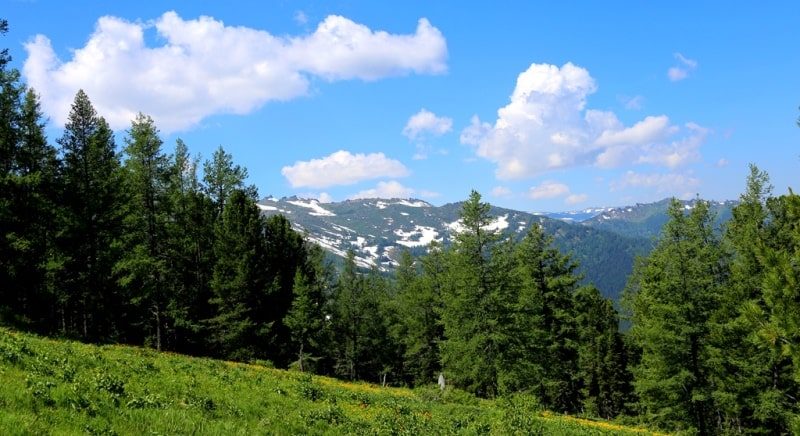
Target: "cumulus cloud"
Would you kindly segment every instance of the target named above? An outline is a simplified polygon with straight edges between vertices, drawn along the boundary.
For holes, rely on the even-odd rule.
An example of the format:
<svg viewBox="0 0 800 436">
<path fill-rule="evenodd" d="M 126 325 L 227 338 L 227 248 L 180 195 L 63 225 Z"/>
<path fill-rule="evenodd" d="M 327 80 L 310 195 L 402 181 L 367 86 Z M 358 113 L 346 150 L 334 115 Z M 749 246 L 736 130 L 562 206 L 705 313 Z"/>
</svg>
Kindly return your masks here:
<svg viewBox="0 0 800 436">
<path fill-rule="evenodd" d="M 685 57 L 680 53 L 675 53 L 674 56 L 678 63 L 679 64 L 668 69 L 667 74 L 668 78 L 673 82 L 682 80 L 687 78 L 692 71 L 695 70 L 698 65 L 697 61 Z"/>
<path fill-rule="evenodd" d="M 640 173 L 633 171 L 627 171 L 620 179 L 611 183 L 612 190 L 618 190 L 633 187 L 655 188 L 656 192 L 663 193 L 679 193 L 683 196 L 686 196 L 688 190 L 693 189 L 700 185 L 700 180 L 690 174 L 676 173 Z"/>
<path fill-rule="evenodd" d="M 396 181 L 392 180 L 392 181 L 379 182 L 375 188 L 363 190 L 349 197 L 351 199 L 380 198 L 388 199 L 391 198 L 409 198 L 415 193 L 414 189 L 407 187 Z"/>
<path fill-rule="evenodd" d="M 638 110 L 642 109 L 644 102 L 644 97 L 640 95 L 637 95 L 632 97 L 624 96 L 619 96 L 618 100 L 624 105 L 625 109 L 632 110 Z"/>
<path fill-rule="evenodd" d="M 58 59 L 49 39 L 43 35 L 37 35 L 25 45 L 28 55 L 23 67 L 27 82 L 40 93 L 44 110 L 58 124 L 64 123 L 77 89 L 84 89 L 98 110 L 114 128 L 125 128 L 138 111 L 151 114 L 163 131 L 168 132 L 190 128 L 209 116 L 220 113 L 246 114 L 268 102 L 288 100 L 307 94 L 311 76 L 330 81 L 356 79 L 370 81 L 407 74 L 438 74 L 446 71 L 447 48 L 445 38 L 426 18 L 419 19 L 414 34 L 394 34 L 374 30 L 341 16 L 327 16 L 312 33 L 294 37 L 276 36 L 262 30 L 227 25 L 209 16 L 185 20 L 174 12 L 167 12 L 151 23 L 131 22 L 112 16 L 101 17 L 86 44 L 72 52 L 72 59 L 65 62 Z M 153 27 L 163 44 L 149 47 L 145 42 L 144 32 Z"/>
<path fill-rule="evenodd" d="M 500 198 L 512 196 L 512 191 L 508 187 L 502 186 L 497 186 L 492 189 L 491 194 L 494 197 Z"/>
<path fill-rule="evenodd" d="M 563 183 L 547 180 L 536 186 L 529 189 L 529 197 L 532 199 L 548 199 L 563 196 L 569 193 L 570 191 L 569 187 Z"/>
<path fill-rule="evenodd" d="M 571 205 L 577 204 L 585 202 L 588 198 L 588 194 L 572 194 L 568 196 L 567 196 L 565 200 L 565 203 Z"/>
<path fill-rule="evenodd" d="M 411 140 L 421 139 L 423 135 L 440 136 L 451 131 L 453 123 L 452 119 L 448 117 L 440 117 L 424 108 L 409 118 L 404 128 L 402 133 Z"/>
<path fill-rule="evenodd" d="M 606 168 L 629 164 L 643 163 L 674 167 L 699 158 L 698 150 L 707 135 L 707 130 L 693 123 L 677 126 L 672 124 L 666 115 L 649 116 L 629 127 L 625 126 L 613 112 L 587 109 L 586 98 L 598 89 L 594 80 L 586 69 L 568 63 L 560 67 L 547 64 L 533 64 L 518 76 L 509 104 L 497 110 L 497 119 L 493 125 L 482 121 L 476 116 L 472 117 L 470 125 L 461 132 L 461 143 L 474 146 L 476 155 L 497 164 L 496 175 L 499 179 L 521 179 L 535 176 L 550 170 L 585 165 L 593 165 Z"/>
<path fill-rule="evenodd" d="M 293 187 L 324 188 L 339 185 L 347 185 L 370 179 L 407 176 L 410 171 L 399 161 L 388 158 L 382 153 L 360 154 L 353 154 L 344 150 L 339 150 L 326 157 L 304 161 L 297 161 L 294 165 L 282 167 L 281 172 Z"/>
<path fill-rule="evenodd" d="M 306 14 L 301 10 L 297 10 L 299 11 L 296 11 L 293 17 L 294 21 L 299 25 L 306 25 L 308 22 L 308 18 Z"/>
</svg>

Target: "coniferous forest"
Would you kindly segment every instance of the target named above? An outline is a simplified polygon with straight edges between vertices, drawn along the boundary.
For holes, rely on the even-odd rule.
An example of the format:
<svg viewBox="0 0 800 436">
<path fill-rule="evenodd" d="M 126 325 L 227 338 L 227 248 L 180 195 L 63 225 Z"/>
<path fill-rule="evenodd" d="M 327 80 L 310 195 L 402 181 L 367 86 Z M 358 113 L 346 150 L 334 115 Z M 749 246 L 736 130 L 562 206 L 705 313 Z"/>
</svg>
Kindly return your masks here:
<svg viewBox="0 0 800 436">
<path fill-rule="evenodd" d="M 574 260 L 554 247 L 552 238 L 535 224 L 519 242 L 487 229 L 493 218 L 479 193 L 472 191 L 460 211 L 464 229 L 449 246 L 432 245 L 427 255 L 414 258 L 406 251 L 395 274 L 357 268 L 352 252 L 340 270 L 327 261 L 323 249 L 307 241 L 284 216 L 263 217 L 256 205 L 257 190 L 245 184 L 248 174 L 222 146 L 205 162 L 194 156 L 182 141 L 165 145 L 152 118 L 140 113 L 119 139 L 83 91 L 77 93 L 60 137 L 48 138 L 36 91 L 23 84 L 4 50 L 0 58 L 0 323 L 16 329 L 88 342 L 144 345 L 159 350 L 247 362 L 266 361 L 277 367 L 387 385 L 416 386 L 434 384 L 441 373 L 450 385 L 488 399 L 521 392 L 532 395 L 547 410 L 607 419 L 620 418 L 665 430 L 702 434 L 782 434 L 800 431 L 800 195 L 773 195 L 768 175 L 753 165 L 730 221 L 718 229 L 705 201 L 688 210 L 675 200 L 652 254 L 638 260 L 619 307 L 591 285 L 582 285 Z"/>
</svg>

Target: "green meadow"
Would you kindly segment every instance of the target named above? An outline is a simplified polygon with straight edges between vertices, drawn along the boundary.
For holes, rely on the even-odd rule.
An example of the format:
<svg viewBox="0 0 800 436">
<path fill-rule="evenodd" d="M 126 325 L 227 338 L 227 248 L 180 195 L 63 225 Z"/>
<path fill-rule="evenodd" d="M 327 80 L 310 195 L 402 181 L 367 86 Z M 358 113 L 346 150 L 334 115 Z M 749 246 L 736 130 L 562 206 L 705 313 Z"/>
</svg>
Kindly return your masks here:
<svg viewBox="0 0 800 436">
<path fill-rule="evenodd" d="M 493 400 L 483 400 L 457 390 L 440 391 L 437 387 L 409 389 L 383 387 L 364 383 L 352 383 L 293 371 L 277 370 L 258 363 L 246 364 L 157 352 L 151 349 L 114 345 L 98 346 L 63 340 L 48 339 L 0 328 L 0 428 L 3 434 L 67 435 L 72 434 L 122 435 L 225 434 L 438 434 L 552 434 L 556 435 L 655 434 L 643 429 L 549 413 L 540 409 L 532 397 L 521 395 Z"/>
</svg>

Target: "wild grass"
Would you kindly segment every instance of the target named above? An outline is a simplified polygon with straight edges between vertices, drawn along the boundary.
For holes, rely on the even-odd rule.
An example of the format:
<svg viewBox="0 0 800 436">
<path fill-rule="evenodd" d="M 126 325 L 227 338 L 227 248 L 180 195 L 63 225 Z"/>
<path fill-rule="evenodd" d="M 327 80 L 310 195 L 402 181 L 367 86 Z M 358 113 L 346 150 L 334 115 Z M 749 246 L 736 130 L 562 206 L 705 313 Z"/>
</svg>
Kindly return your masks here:
<svg viewBox="0 0 800 436">
<path fill-rule="evenodd" d="M 122 346 L 95 346 L 68 341 L 47 339 L 0 328 L 0 433 L 7 435 L 58 435 L 91 434 L 99 435 L 268 434 L 446 435 L 451 434 L 546 434 L 559 435 L 654 434 L 645 430 L 599 421 L 593 421 L 542 412 L 532 397 L 521 395 L 495 400 L 483 400 L 456 390 L 439 391 L 436 387 L 414 389 L 386 388 L 364 383 L 353 383 L 291 371 L 276 370 L 259 364 L 245 364 L 156 352 L 150 349 Z"/>
</svg>

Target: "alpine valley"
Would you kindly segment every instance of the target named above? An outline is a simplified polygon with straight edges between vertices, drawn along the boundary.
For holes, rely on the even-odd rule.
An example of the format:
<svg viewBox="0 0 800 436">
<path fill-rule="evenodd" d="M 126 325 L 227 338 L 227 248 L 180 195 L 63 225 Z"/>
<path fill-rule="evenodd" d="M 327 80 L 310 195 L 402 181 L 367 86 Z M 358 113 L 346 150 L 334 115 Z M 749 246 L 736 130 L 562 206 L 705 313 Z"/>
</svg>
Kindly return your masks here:
<svg viewBox="0 0 800 436">
<path fill-rule="evenodd" d="M 277 198 L 268 196 L 257 203 L 264 215 L 282 214 L 291 221 L 295 229 L 305 234 L 308 239 L 324 248 L 334 262 L 340 262 L 350 249 L 354 251 L 357 265 L 366 269 L 375 267 L 384 272 L 391 272 L 398 264 L 400 253 L 407 248 L 414 257 L 426 253 L 432 242 L 448 245 L 452 239 L 462 228 L 459 218 L 461 202 L 435 206 L 420 199 L 361 199 L 327 203 L 322 203 L 315 199 L 292 197 Z M 648 254 L 661 228 L 668 220 L 667 210 L 670 199 L 665 199 L 657 202 L 623 207 L 600 207 L 568 212 L 525 212 L 493 206 L 491 212 L 496 220 L 487 228 L 520 239 L 534 222 L 542 225 L 546 233 L 553 235 L 557 247 L 577 261 L 585 282 L 595 284 L 605 296 L 617 302 L 637 257 Z M 709 204 L 716 218 L 715 225 L 719 230 L 730 217 L 735 201 L 714 201 Z M 693 208 L 696 200 L 683 200 L 685 210 Z"/>
</svg>

